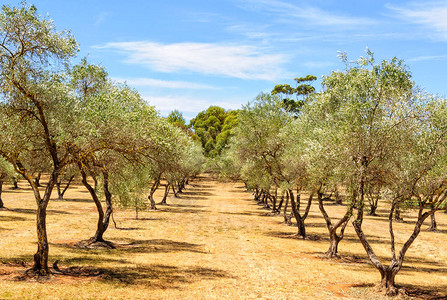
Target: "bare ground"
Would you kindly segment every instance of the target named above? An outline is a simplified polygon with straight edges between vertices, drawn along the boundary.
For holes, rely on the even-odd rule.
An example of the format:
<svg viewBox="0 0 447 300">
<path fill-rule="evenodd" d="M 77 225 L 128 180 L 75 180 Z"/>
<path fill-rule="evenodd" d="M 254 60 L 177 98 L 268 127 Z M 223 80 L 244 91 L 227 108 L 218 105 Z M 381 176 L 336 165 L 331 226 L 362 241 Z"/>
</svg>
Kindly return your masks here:
<svg viewBox="0 0 447 300">
<path fill-rule="evenodd" d="M 51 278 L 37 278 L 28 272 L 36 246 L 34 213 L 35 207 L 31 194 L 24 184 L 20 190 L 14 191 L 7 188 L 2 197 L 8 209 L 0 212 L 0 299 L 182 299 L 388 299 L 375 292 L 374 286 L 379 280 L 379 274 L 369 263 L 351 227 L 347 228 L 346 239 L 340 243 L 341 259 L 329 260 L 322 256 L 328 247 L 327 231 L 315 205 L 306 221 L 311 239 L 302 240 L 295 237 L 296 227 L 283 225 L 281 216 L 275 216 L 258 206 L 240 183 L 218 182 L 207 175 L 190 182 L 181 198 L 169 197 L 167 206 L 159 206 L 159 210 L 141 212 L 139 221 L 134 219 L 135 213 L 130 209 L 119 209 L 114 213 L 119 230 L 111 226 L 104 237 L 115 244 L 116 249 L 80 249 L 76 243 L 93 235 L 96 218 L 95 209 L 86 192 L 79 185 L 67 191 L 66 201 L 51 201 L 49 206 L 48 229 L 51 262 L 58 261 Z M 411 298 L 424 299 L 447 299 L 447 215 L 438 213 L 439 232 L 422 232 L 408 253 L 405 265 L 397 277 L 397 283 L 407 289 Z M 380 257 L 388 257 L 386 216 L 368 218 L 365 222 L 365 229 Z M 407 212 L 404 219 L 408 222 L 396 224 L 397 237 L 402 241 L 411 234 L 413 215 Z M 345 207 L 332 205 L 329 210 L 332 215 L 341 215 Z M 162 191 L 155 195 L 160 199 Z"/>
</svg>

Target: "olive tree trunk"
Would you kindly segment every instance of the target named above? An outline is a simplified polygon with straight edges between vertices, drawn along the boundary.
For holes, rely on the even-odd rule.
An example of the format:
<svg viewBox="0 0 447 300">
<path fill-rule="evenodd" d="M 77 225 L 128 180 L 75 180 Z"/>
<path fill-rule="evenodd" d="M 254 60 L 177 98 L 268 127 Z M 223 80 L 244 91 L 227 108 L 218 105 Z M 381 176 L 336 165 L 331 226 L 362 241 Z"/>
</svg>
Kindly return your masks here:
<svg viewBox="0 0 447 300">
<path fill-rule="evenodd" d="M 13 185 L 13 189 L 19 189 L 18 182 L 18 181 L 14 176 L 12 179 Z"/>
<path fill-rule="evenodd" d="M 285 203 L 283 211 L 284 223 L 288 225 L 291 225 L 291 215 L 288 215 L 287 212 L 288 207 L 289 203 L 289 195 L 288 191 L 285 192 L 285 196 L 286 198 Z"/>
<path fill-rule="evenodd" d="M 47 236 L 46 221 L 47 211 L 46 211 L 50 198 L 53 189 L 58 176 L 58 168 L 52 172 L 42 198 L 38 187 L 32 178 L 24 172 L 23 175 L 30 185 L 33 191 L 36 200 L 37 206 L 36 222 L 37 236 L 37 241 L 38 247 L 37 251 L 34 255 L 34 262 L 33 269 L 38 275 L 45 276 L 51 274 L 48 265 L 48 261 L 49 245 Z"/>
<path fill-rule="evenodd" d="M 109 188 L 109 175 L 107 171 L 103 169 L 103 190 L 105 198 L 106 208 L 103 221 L 103 228 L 104 232 L 106 231 L 109 225 L 110 219 L 111 216 L 113 212 L 112 201 L 112 195 Z"/>
<path fill-rule="evenodd" d="M 328 258 L 332 258 L 339 257 L 338 250 L 338 246 L 340 242 L 344 236 L 344 232 L 350 218 L 351 219 L 353 206 L 351 205 L 348 206 L 344 216 L 340 219 L 337 223 L 333 224 L 332 221 L 324 207 L 323 194 L 319 191 L 317 192 L 319 208 L 325 220 L 327 228 L 329 232 L 330 241 L 330 245 L 326 255 Z M 340 233 L 336 233 L 338 229 L 340 229 Z"/>
<path fill-rule="evenodd" d="M 58 195 L 58 199 L 60 200 L 64 200 L 64 195 L 65 193 L 68 189 L 71 183 L 75 176 L 73 174 L 69 179 L 67 183 L 63 189 L 61 187 L 62 183 L 63 182 L 59 179 L 56 184 Z"/>
<path fill-rule="evenodd" d="M 149 208 L 152 210 L 157 210 L 156 204 L 153 196 L 155 192 L 158 188 L 160 184 L 160 175 L 154 182 L 151 188 L 150 193 L 148 197 L 148 198 L 150 202 L 151 207 Z"/>
<path fill-rule="evenodd" d="M 35 182 L 38 187 L 41 187 L 40 181 L 41 177 L 41 174 L 43 173 L 39 172 L 38 173 L 35 179 Z"/>
<path fill-rule="evenodd" d="M 0 179 L 0 208 L 4 208 L 4 204 L 2 198 L 3 183 L 3 179 Z"/>
<path fill-rule="evenodd" d="M 162 201 L 158 204 L 162 205 L 166 205 L 167 204 L 166 200 L 170 190 L 170 186 L 172 186 L 168 183 L 166 183 L 165 188 L 165 189 Z"/>
<path fill-rule="evenodd" d="M 423 205 L 420 206 L 417 220 L 411 235 L 402 247 L 398 255 L 396 257 L 395 241 L 393 227 L 394 214 L 397 205 L 396 198 L 393 202 L 390 212 L 388 220 L 391 245 L 391 256 L 392 254 L 391 264 L 387 266 L 383 265 L 378 258 L 372 248 L 362 230 L 362 220 L 357 219 L 353 224 L 355 231 L 371 262 L 377 268 L 381 275 L 381 281 L 378 287 L 389 296 L 393 296 L 397 295 L 399 291 L 395 284 L 395 277 L 400 270 L 403 264 L 405 255 L 407 251 L 419 234 L 422 225 L 425 220 L 436 211 L 437 208 L 431 210 L 423 213 L 424 208 Z"/>
<path fill-rule="evenodd" d="M 305 211 L 303 215 L 300 214 L 300 206 L 301 198 L 299 192 L 297 195 L 297 200 L 295 203 L 295 199 L 292 188 L 288 190 L 288 191 L 291 203 L 292 211 L 293 214 L 297 222 L 298 230 L 297 236 L 302 237 L 304 240 L 306 237 L 305 218 L 306 219 L 310 210 L 311 205 L 313 197 L 313 191 L 309 196 L 307 205 Z"/>
</svg>

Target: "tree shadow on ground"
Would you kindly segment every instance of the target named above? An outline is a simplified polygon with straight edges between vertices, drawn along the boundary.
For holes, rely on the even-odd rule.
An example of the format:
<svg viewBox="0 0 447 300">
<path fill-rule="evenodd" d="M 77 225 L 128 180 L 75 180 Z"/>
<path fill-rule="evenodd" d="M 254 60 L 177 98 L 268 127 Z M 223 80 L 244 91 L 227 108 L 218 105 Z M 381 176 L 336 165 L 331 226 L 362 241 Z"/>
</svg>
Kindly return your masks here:
<svg viewBox="0 0 447 300">
<path fill-rule="evenodd" d="M 220 212 L 220 214 L 233 215 L 250 216 L 267 216 L 266 212 L 265 211 L 261 212 L 246 211 L 244 212 Z"/>
<path fill-rule="evenodd" d="M 206 254 L 207 252 L 202 249 L 203 245 L 184 242 L 175 241 L 166 239 L 154 239 L 152 240 L 131 240 L 127 243 L 125 243 L 118 245 L 118 251 L 125 253 L 138 253 L 142 252 L 146 253 L 159 253 L 182 252 L 186 252 L 199 253 Z"/>
<path fill-rule="evenodd" d="M 27 261 L 28 262 L 32 262 L 33 260 L 33 255 L 20 255 L 18 256 L 5 258 L 1 258 L 0 261 L 0 267 L 3 263 L 4 265 L 9 264 L 16 264 L 25 265 Z"/>
<path fill-rule="evenodd" d="M 190 209 L 186 208 L 176 209 L 175 208 L 173 209 L 165 210 L 165 212 L 172 213 L 202 213 L 209 212 L 209 210 L 201 209 Z"/>
<path fill-rule="evenodd" d="M 0 215 L 0 222 L 14 222 L 23 221 L 27 220 L 27 219 L 23 217 L 17 216 L 5 215 L 7 216 Z"/>
<path fill-rule="evenodd" d="M 305 226 L 307 227 L 316 228 L 327 228 L 327 225 L 325 223 L 321 222 L 305 222 Z"/>
<path fill-rule="evenodd" d="M 420 231 L 429 232 L 443 234 L 447 234 L 447 230 L 440 229 L 432 230 L 428 229 L 430 228 L 426 228 L 424 229 L 423 229 Z"/>
<path fill-rule="evenodd" d="M 188 284 L 203 280 L 210 280 L 224 278 L 233 278 L 226 272 L 221 270 L 201 267 L 197 266 L 189 267 L 180 267 L 157 264 L 146 266 L 142 266 L 106 269 L 101 269 L 102 273 L 99 279 L 100 280 L 107 283 L 114 283 L 126 285 L 130 285 L 143 284 L 155 288 L 179 288 L 183 284 Z"/>
<path fill-rule="evenodd" d="M 12 208 L 8 210 L 11 212 L 12 212 L 24 214 L 33 214 L 33 215 L 37 213 L 37 210 L 35 209 L 17 208 Z M 49 209 L 47 209 L 47 214 L 63 214 L 65 215 L 72 214 L 72 213 L 65 211 Z"/>
<path fill-rule="evenodd" d="M 125 239 L 118 242 L 114 242 L 115 249 L 87 249 L 79 248 L 72 242 L 64 243 L 54 243 L 53 246 L 63 248 L 70 249 L 78 253 L 97 255 L 102 253 L 122 255 L 126 255 L 130 253 L 162 253 L 183 252 L 187 252 L 207 254 L 207 252 L 202 249 L 203 245 L 164 239 L 143 240 Z"/>
<path fill-rule="evenodd" d="M 51 261 L 59 261 L 63 264 L 75 265 L 95 265 L 93 266 L 100 265 L 106 263 L 112 263 L 118 266 L 120 264 L 128 264 L 129 262 L 128 260 L 115 258 L 98 257 L 98 255 L 85 255 L 73 257 L 68 258 L 63 255 L 54 255 L 52 256 L 51 257 Z"/>
<path fill-rule="evenodd" d="M 171 203 L 167 203 L 166 205 L 167 207 L 180 208 L 186 207 L 189 208 L 204 208 L 209 207 L 209 206 L 193 204 L 185 204 Z"/>
<path fill-rule="evenodd" d="M 71 198 L 67 198 L 63 197 L 65 198 L 61 200 L 57 199 L 52 199 L 50 200 L 59 203 L 69 202 L 80 203 L 90 203 L 94 204 L 93 200 L 91 199 L 87 199 Z"/>
<path fill-rule="evenodd" d="M 6 276 L 7 280 L 38 282 L 43 283 L 47 282 L 71 283 L 81 279 L 95 280 L 109 284 L 122 286 L 133 285 L 143 285 L 148 289 L 178 289 L 183 285 L 205 280 L 211 280 L 225 278 L 235 278 L 228 273 L 222 270 L 202 267 L 198 266 L 181 267 L 157 264 L 145 265 L 137 265 L 133 267 L 125 266 L 115 267 L 103 267 L 97 268 L 93 266 L 80 267 L 76 266 L 67 267 L 63 265 L 53 265 L 51 277 L 39 277 L 29 273 L 31 264 L 27 264 L 22 261 L 16 262 L 1 262 L 0 267 L 0 276 Z M 73 281 L 66 281 L 69 277 Z M 69 262 L 77 262 L 75 259 Z M 109 260 L 105 262 L 114 262 Z M 86 261 L 83 258 L 82 262 Z M 121 261 L 116 262 L 121 263 Z"/>
<path fill-rule="evenodd" d="M 201 194 L 195 195 L 188 195 L 180 194 L 176 197 L 172 199 L 187 200 L 195 200 L 193 201 L 200 200 L 207 200 L 208 198 L 209 197 L 201 196 Z"/>
<path fill-rule="evenodd" d="M 436 300 L 447 299 L 447 285 L 428 286 L 420 286 L 403 284 L 399 286 L 403 287 L 406 291 L 408 296 L 418 299 Z"/>
<path fill-rule="evenodd" d="M 206 191 L 198 190 L 200 191 L 194 190 L 192 191 L 183 191 L 178 195 L 187 196 L 195 196 L 199 195 L 203 197 L 206 196 L 213 196 L 214 194 L 210 192 Z"/>
<path fill-rule="evenodd" d="M 300 236 L 299 236 L 295 233 L 288 232 L 282 231 L 268 231 L 270 232 L 265 232 L 263 233 L 265 236 L 286 239 L 291 239 L 302 240 L 304 239 Z M 327 242 L 329 239 L 327 237 L 318 235 L 311 234 L 307 234 L 305 239 L 304 240 L 309 240 L 317 242 Z"/>
</svg>

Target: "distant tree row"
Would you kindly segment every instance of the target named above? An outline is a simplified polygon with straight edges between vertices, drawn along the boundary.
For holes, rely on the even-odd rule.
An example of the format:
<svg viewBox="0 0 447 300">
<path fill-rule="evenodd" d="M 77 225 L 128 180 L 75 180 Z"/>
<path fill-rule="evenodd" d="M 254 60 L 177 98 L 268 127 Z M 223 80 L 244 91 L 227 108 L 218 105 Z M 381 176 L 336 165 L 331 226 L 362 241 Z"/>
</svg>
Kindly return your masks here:
<svg viewBox="0 0 447 300">
<path fill-rule="evenodd" d="M 228 144 L 231 133 L 231 129 L 237 125 L 237 120 L 238 110 L 226 110 L 223 108 L 216 106 L 211 106 L 206 110 L 198 113 L 198 115 L 190 121 L 189 125 L 187 125 L 182 113 L 177 110 L 172 111 L 171 114 L 166 118 L 170 123 L 178 127 L 200 142 L 203 148 L 205 156 L 210 158 L 214 158 L 220 155 L 222 151 Z"/>
<path fill-rule="evenodd" d="M 261 94 L 238 112 L 239 125 L 234 129 L 229 148 L 222 154 L 221 167 L 224 175 L 234 178 L 242 179 L 258 201 L 278 214 L 283 210 L 285 222 L 290 223 L 292 217 L 297 221 L 299 237 L 306 238 L 305 222 L 312 204 L 316 202 L 326 223 L 330 240 L 327 257 L 338 257 L 338 246 L 350 221 L 371 262 L 381 274 L 381 287 L 389 295 L 395 295 L 398 291 L 395 284 L 395 276 L 402 267 L 406 253 L 420 232 L 424 220 L 447 208 L 447 100 L 425 93 L 416 87 L 405 64 L 396 58 L 379 62 L 375 61 L 372 53 L 368 49 L 367 56 L 354 62 L 349 62 L 344 54 L 341 57 L 346 67 L 344 71 L 335 71 L 322 79 L 322 91 L 317 93 L 308 88 L 298 104 L 278 97 L 277 93 L 293 94 L 300 90 L 293 90 L 283 86 L 276 86 L 272 94 Z M 387 210 L 390 246 L 390 261 L 387 265 L 375 252 L 362 225 L 366 211 L 374 215 L 378 202 L 383 199 L 383 209 Z M 396 243 L 393 221 L 400 218 L 400 211 L 406 207 L 417 213 L 414 228 L 403 243 Z M 339 219 L 330 216 L 326 208 L 327 203 L 332 196 L 339 204 L 342 200 L 346 206 L 345 214 Z"/>
</svg>

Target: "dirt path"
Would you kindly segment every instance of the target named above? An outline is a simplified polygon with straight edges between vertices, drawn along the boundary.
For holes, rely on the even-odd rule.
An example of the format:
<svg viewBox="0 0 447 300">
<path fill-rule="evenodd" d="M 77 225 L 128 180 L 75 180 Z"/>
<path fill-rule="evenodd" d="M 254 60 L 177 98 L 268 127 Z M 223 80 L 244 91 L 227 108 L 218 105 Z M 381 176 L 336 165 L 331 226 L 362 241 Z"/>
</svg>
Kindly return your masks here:
<svg viewBox="0 0 447 300">
<path fill-rule="evenodd" d="M 281 224 L 281 217 L 273 216 L 254 202 L 251 196 L 240 183 L 226 183 L 218 182 L 209 177 L 202 177 L 187 188 L 179 200 L 172 197 L 167 202 L 172 204 L 159 213 L 171 220 L 165 228 L 170 240 L 177 242 L 181 241 L 191 245 L 197 245 L 196 251 L 182 251 L 175 256 L 178 260 L 176 266 L 184 268 L 199 266 L 208 272 L 209 277 L 203 279 L 198 273 L 197 280 L 178 290 L 169 290 L 168 295 L 173 297 L 210 298 L 230 298 L 307 299 L 329 299 L 341 296 L 346 289 L 345 285 L 338 291 L 328 288 L 332 283 L 326 280 L 327 273 L 336 272 L 329 262 L 318 266 L 315 262 L 319 257 L 311 253 L 297 252 L 300 242 L 305 245 L 310 241 L 300 241 L 294 238 L 295 228 Z M 166 256 L 160 261 L 171 261 Z M 163 292 L 158 295 L 163 298 L 167 294 Z M 170 216 L 175 211 L 180 216 Z"/>
<path fill-rule="evenodd" d="M 367 263 L 363 251 L 352 230 L 348 227 L 345 240 L 341 246 L 341 254 L 349 259 L 334 262 L 321 257 L 328 247 L 325 224 L 315 206 L 306 221 L 308 234 L 323 237 L 318 240 L 303 240 L 295 238 L 296 227 L 283 225 L 281 216 L 272 216 L 269 211 L 257 205 L 241 183 L 219 182 L 205 175 L 192 181 L 179 198 L 169 197 L 167 206 L 159 206 L 159 210 L 139 212 L 140 219 L 135 220 L 135 212 L 131 209 L 119 209 L 114 213 L 119 229 L 110 227 L 105 237 L 120 246 L 115 250 L 86 250 L 73 247 L 74 242 L 92 236 L 97 214 L 87 192 L 80 185 L 67 191 L 66 201 L 51 201 L 49 206 L 48 229 L 50 244 L 50 261 L 59 260 L 61 268 L 75 267 L 84 270 L 85 274 L 101 274 L 93 277 L 56 276 L 43 284 L 39 283 L 5 280 L 15 262 L 31 262 L 35 250 L 34 207 L 32 196 L 23 189 L 18 193 L 7 190 L 4 194 L 5 203 L 10 210 L 0 212 L 0 229 L 2 236 L 0 243 L 0 256 L 3 263 L 0 268 L 0 299 L 49 299 L 273 299 L 387 299 L 373 292 L 371 288 L 379 279 L 378 272 Z M 438 233 L 425 233 L 415 245 L 416 251 L 408 255 L 407 269 L 402 271 L 396 280 L 427 291 L 439 292 L 447 289 L 446 265 L 444 258 L 447 251 L 431 244 L 429 250 L 421 239 L 440 238 Z M 437 250 L 437 258 L 421 260 L 418 251 Z M 344 207 L 332 206 L 331 213 L 341 214 Z M 161 188 L 156 195 L 156 199 L 161 199 L 163 192 Z"/>
</svg>

